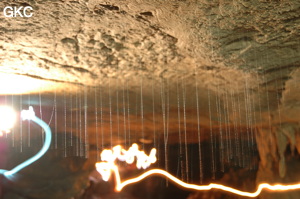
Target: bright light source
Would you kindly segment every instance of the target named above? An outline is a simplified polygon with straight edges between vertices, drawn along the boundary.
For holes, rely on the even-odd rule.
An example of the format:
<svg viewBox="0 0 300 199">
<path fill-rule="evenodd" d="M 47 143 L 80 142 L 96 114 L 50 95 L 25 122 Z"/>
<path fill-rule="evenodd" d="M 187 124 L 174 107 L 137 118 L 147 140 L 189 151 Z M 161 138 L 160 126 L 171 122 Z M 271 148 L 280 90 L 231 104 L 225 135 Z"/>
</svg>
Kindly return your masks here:
<svg viewBox="0 0 300 199">
<path fill-rule="evenodd" d="M 45 139 L 43 147 L 42 147 L 38 153 L 33 156 L 22 163 L 18 165 L 11 170 L 8 170 L 0 169 L 0 175 L 4 175 L 7 179 L 11 180 L 15 179 L 15 174 L 29 165 L 38 160 L 46 153 L 49 148 L 51 144 L 52 135 L 50 127 L 44 121 L 37 117 L 36 117 L 33 109 L 30 105 L 29 110 L 23 110 L 21 113 L 23 121 L 24 120 L 31 120 L 43 128 L 45 132 Z M 14 112 L 13 110 L 8 107 L 1 107 L 1 111 L 2 109 L 4 111 L 0 113 L 5 113 L 5 112 L 12 116 Z M 2 118 L 2 114 L 0 114 L 1 116 L 0 120 Z"/>
<path fill-rule="evenodd" d="M 9 133 L 11 128 L 13 127 L 16 121 L 16 113 L 11 107 L 7 106 L 0 106 L 0 136 L 2 136 L 4 132 L 5 133 Z"/>
<path fill-rule="evenodd" d="M 35 118 L 35 113 L 32 106 L 30 106 L 28 110 L 22 110 L 21 113 L 21 118 L 24 120 L 33 120 L 31 119 Z"/>
</svg>

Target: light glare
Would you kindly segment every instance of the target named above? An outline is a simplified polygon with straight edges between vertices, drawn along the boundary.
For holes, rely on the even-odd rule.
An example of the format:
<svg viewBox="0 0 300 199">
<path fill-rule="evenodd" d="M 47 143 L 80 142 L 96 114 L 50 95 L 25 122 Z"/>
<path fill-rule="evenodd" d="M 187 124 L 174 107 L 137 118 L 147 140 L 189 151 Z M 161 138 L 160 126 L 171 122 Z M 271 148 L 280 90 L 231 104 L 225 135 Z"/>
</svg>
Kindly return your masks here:
<svg viewBox="0 0 300 199">
<path fill-rule="evenodd" d="M 9 133 L 11 128 L 13 127 L 16 121 L 16 113 L 11 107 L 7 106 L 0 106 L 0 132 L 1 132 L 0 136 L 4 134 L 2 133 Z"/>
<path fill-rule="evenodd" d="M 1 95 L 14 94 L 24 94 L 41 92 L 54 90 L 55 89 L 60 89 L 64 88 L 65 90 L 65 85 L 61 84 L 63 83 L 58 83 L 30 77 L 22 75 L 3 73 L 0 72 L 0 93 Z"/>
</svg>

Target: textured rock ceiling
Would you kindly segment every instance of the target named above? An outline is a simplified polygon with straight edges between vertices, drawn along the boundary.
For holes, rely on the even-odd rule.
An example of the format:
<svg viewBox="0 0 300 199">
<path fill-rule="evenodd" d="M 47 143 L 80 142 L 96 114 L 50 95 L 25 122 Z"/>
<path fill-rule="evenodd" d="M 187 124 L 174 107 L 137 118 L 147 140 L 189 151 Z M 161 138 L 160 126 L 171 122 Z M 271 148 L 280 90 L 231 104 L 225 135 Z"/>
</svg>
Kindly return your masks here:
<svg viewBox="0 0 300 199">
<path fill-rule="evenodd" d="M 247 94 L 255 110 L 263 110 L 272 111 L 278 108 L 277 100 L 281 98 L 287 80 L 292 78 L 292 73 L 300 64 L 300 43 L 299 39 L 300 29 L 300 3 L 296 1 L 234 1 L 230 2 L 216 1 L 128 1 L 124 0 L 107 2 L 99 0 L 79 1 L 14 1 L 14 5 L 32 6 L 34 10 L 34 16 L 30 18 L 5 18 L 1 15 L 0 53 L 1 73 L 20 74 L 39 79 L 70 83 L 62 86 L 62 90 L 76 90 L 75 84 L 100 87 L 118 90 L 123 83 L 127 82 L 130 91 L 136 92 L 142 83 L 144 100 L 150 99 L 153 86 L 155 95 L 160 93 L 162 81 L 166 83 L 170 92 L 170 104 L 176 106 L 176 87 L 180 81 L 187 87 L 187 96 L 195 92 L 195 83 L 197 78 L 198 86 L 201 91 L 201 102 L 204 112 L 207 105 L 207 90 L 223 99 L 222 94 L 230 93 L 236 97 L 245 94 L 245 89 L 252 91 Z M 10 5 L 10 1 L 1 1 L 1 7 Z"/>
<path fill-rule="evenodd" d="M 300 2 L 296 0 L 275 1 L 259 0 L 215 1 L 203 0 L 173 1 L 153 0 L 149 1 L 115 0 L 111 1 L 91 0 L 57 0 L 47 1 L 1 0 L 0 5 L 1 10 L 7 5 L 22 6 L 29 5 L 33 7 L 34 13 L 32 18 L 6 18 L 1 14 L 0 39 L 0 56 L 1 94 L 7 94 L 13 89 L 4 89 L 18 81 L 19 76 L 6 76 L 15 74 L 33 78 L 33 82 L 25 84 L 23 80 L 16 87 L 40 86 L 27 90 L 16 92 L 24 96 L 30 92 L 31 102 L 22 99 L 24 104 L 40 104 L 52 110 L 53 95 L 57 96 L 57 102 L 63 102 L 65 95 L 77 96 L 81 94 L 88 107 L 88 116 L 95 112 L 96 102 L 95 94 L 104 96 L 102 100 L 104 117 L 102 127 L 105 132 L 116 133 L 123 130 L 121 126 L 112 128 L 111 120 L 126 124 L 114 107 L 122 107 L 121 101 L 125 91 L 129 97 L 125 100 L 131 112 L 126 117 L 130 124 L 137 131 L 143 131 L 147 139 L 153 139 L 153 128 L 162 135 L 166 130 L 166 123 L 170 133 L 169 141 L 178 142 L 178 123 L 189 134 L 188 142 L 197 142 L 195 133 L 199 121 L 203 134 L 213 128 L 239 127 L 239 133 L 258 128 L 257 135 L 262 168 L 259 179 L 266 180 L 263 172 L 278 169 L 270 164 L 279 162 L 279 173 L 281 177 L 285 175 L 284 151 L 289 143 L 300 151 L 298 129 L 300 105 L 299 83 L 300 71 Z M 93 115 L 89 120 L 90 144 L 94 145 L 95 119 Z M 61 133 L 76 127 L 75 123 L 71 128 L 69 122 L 68 127 L 62 125 L 54 128 Z M 57 119 L 63 121 L 64 112 L 62 108 Z M 104 143 L 109 143 L 112 139 L 105 135 Z M 39 100 L 38 94 L 42 93 L 43 100 Z M 166 112 L 168 121 L 164 121 Z M 64 103 L 57 104 L 63 108 Z M 118 136 L 119 142 L 124 141 Z M 137 116 L 143 120 L 136 120 Z M 197 110 L 200 110 L 199 119 Z"/>
<path fill-rule="evenodd" d="M 1 55 L 1 72 L 31 75 L 44 79 L 83 84 L 88 86 L 107 85 L 108 78 L 123 80 L 137 81 L 141 78 L 158 80 L 161 78 L 175 80 L 177 76 L 188 79 L 197 72 L 202 86 L 213 88 L 210 76 L 216 76 L 223 88 L 229 83 L 243 80 L 249 72 L 272 73 L 280 71 L 281 77 L 266 76 L 265 80 L 249 78 L 249 86 L 257 86 L 253 82 L 268 83 L 276 78 L 280 81 L 286 77 L 292 69 L 299 65 L 299 3 L 290 1 L 275 2 L 263 1 L 235 1 L 231 2 L 189 1 L 170 2 L 160 1 L 142 2 L 130 1 L 112 1 L 108 4 L 103 1 L 96 0 L 92 1 L 31 1 L 27 3 L 34 8 L 34 18 L 2 18 L 1 33 Z M 2 8 L 11 1 L 1 1 Z M 24 5 L 24 1 L 16 1 L 15 5 Z"/>
</svg>

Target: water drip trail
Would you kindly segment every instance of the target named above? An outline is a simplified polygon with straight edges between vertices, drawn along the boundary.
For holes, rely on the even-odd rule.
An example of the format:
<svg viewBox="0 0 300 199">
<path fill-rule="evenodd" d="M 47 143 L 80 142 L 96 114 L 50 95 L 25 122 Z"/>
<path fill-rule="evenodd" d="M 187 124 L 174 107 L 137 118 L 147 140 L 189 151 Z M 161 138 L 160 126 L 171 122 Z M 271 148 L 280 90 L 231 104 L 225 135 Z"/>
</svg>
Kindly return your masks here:
<svg viewBox="0 0 300 199">
<path fill-rule="evenodd" d="M 225 155 L 223 156 L 223 160 L 224 162 L 226 158 L 228 163 L 230 161 L 230 157 L 232 157 L 232 150 L 229 150 L 229 142 L 231 142 L 231 137 L 229 123 L 229 109 L 228 104 L 227 91 L 224 91 L 226 92 L 222 94 L 224 115 L 224 121 L 223 125 L 225 129 L 225 138 L 224 138 L 226 143 L 222 146 L 224 147 L 223 151 Z M 223 170 L 224 172 L 224 163 L 222 163 Z M 225 142 L 223 141 L 222 141 L 223 143 Z M 226 150 L 226 154 L 225 152 Z M 222 162 L 222 159 L 221 160 Z"/>
<path fill-rule="evenodd" d="M 231 104 L 232 108 L 233 116 L 234 120 L 233 121 L 234 126 L 234 130 L 235 146 L 234 144 L 235 148 L 235 157 L 239 159 L 240 155 L 240 147 L 239 140 L 238 127 L 238 123 L 237 116 L 238 118 L 237 112 L 236 101 L 234 99 L 233 92 L 233 88 L 230 93 Z M 235 162 L 237 167 L 238 163 L 236 162 Z"/>
<path fill-rule="evenodd" d="M 119 81 L 117 78 L 117 82 L 116 95 L 116 104 L 117 120 L 117 136 L 119 142 L 120 139 L 120 122 L 119 107 Z"/>
<path fill-rule="evenodd" d="M 21 119 L 20 122 L 20 152 L 23 152 L 23 123 Z M 22 97 L 22 93 L 20 96 L 19 106 L 20 104 L 20 113 L 22 110 L 22 106 L 23 102 Z"/>
<path fill-rule="evenodd" d="M 70 132 L 71 130 L 70 135 L 70 146 L 73 146 L 73 98 L 72 100 L 73 96 L 71 92 L 70 94 L 70 106 L 69 111 L 70 109 L 69 113 L 70 111 L 70 122 L 71 120 L 70 125 Z"/>
<path fill-rule="evenodd" d="M 217 114 L 219 125 L 219 134 L 220 138 L 219 140 L 220 144 L 219 148 L 220 152 L 220 156 L 221 168 L 222 172 L 224 172 L 224 141 L 222 129 L 222 121 L 221 104 L 220 95 L 219 85 L 221 84 L 217 84 L 217 89 L 216 102 L 216 106 Z"/>
<path fill-rule="evenodd" d="M 123 122 L 124 136 L 123 136 L 125 144 L 126 144 L 127 135 L 126 118 L 126 106 L 125 91 L 125 83 L 123 83 L 122 95 L 122 99 L 123 113 Z"/>
<path fill-rule="evenodd" d="M 131 127 L 130 123 L 131 125 L 130 121 L 131 123 L 130 118 L 130 105 L 129 100 L 130 102 L 129 91 L 128 84 L 128 80 L 126 80 L 126 87 L 127 103 L 127 112 L 128 118 L 127 122 L 128 120 L 128 126 L 127 124 L 128 128 L 128 141 L 130 141 L 131 137 Z"/>
<path fill-rule="evenodd" d="M 85 85 L 84 90 L 84 143 L 85 145 L 84 150 L 85 158 L 88 158 L 89 156 L 89 141 L 88 139 L 89 137 L 87 129 L 88 124 L 87 121 L 87 112 L 88 108 L 87 103 L 87 88 Z"/>
<path fill-rule="evenodd" d="M 99 161 L 100 161 L 100 155 L 99 157 L 100 152 L 99 145 L 99 138 L 98 123 L 98 107 L 97 92 L 97 86 L 95 86 L 94 89 L 95 105 L 95 131 L 96 147 L 96 160 Z"/>
<path fill-rule="evenodd" d="M 28 141 L 27 139 L 28 143 L 28 147 L 32 146 L 31 145 L 31 124 L 30 120 L 27 121 L 28 129 Z M 31 96 L 29 92 L 28 97 L 28 106 L 31 106 Z"/>
<path fill-rule="evenodd" d="M 203 181 L 203 166 L 202 159 L 201 142 L 201 134 L 200 123 L 200 119 L 199 102 L 198 86 L 197 75 L 197 69 L 195 69 L 195 79 L 196 95 L 196 102 L 197 118 L 197 129 L 198 145 L 199 161 L 199 168 L 200 180 L 201 185 Z"/>
<path fill-rule="evenodd" d="M 184 134 L 185 150 L 185 163 L 186 163 L 185 167 L 186 171 L 185 170 L 186 174 L 186 179 L 188 183 L 189 181 L 189 162 L 188 151 L 187 134 L 187 126 L 186 122 L 187 124 L 186 117 L 186 86 L 182 77 L 182 91 L 183 105 L 183 109 L 184 125 Z"/>
<path fill-rule="evenodd" d="M 244 167 L 244 146 L 243 137 L 242 128 L 242 124 L 241 117 L 242 119 L 241 110 L 240 104 L 241 106 L 240 99 L 239 95 L 237 96 L 238 100 L 238 110 L 239 116 L 238 114 L 239 121 L 239 125 L 240 129 L 239 127 L 240 137 L 241 149 L 240 153 L 241 155 L 240 157 L 242 158 L 239 158 L 240 162 L 239 160 L 239 165 L 240 167 Z"/>
<path fill-rule="evenodd" d="M 55 136 L 54 146 L 55 144 L 54 148 L 57 149 L 58 145 L 58 139 L 57 141 L 58 136 L 57 127 L 58 129 L 57 123 L 57 119 L 58 121 L 57 116 L 57 92 L 55 87 L 54 98 L 54 107 L 55 115 L 54 113 L 55 117 L 54 123 L 55 129 L 55 134 L 54 138 Z"/>
<path fill-rule="evenodd" d="M 138 108 L 140 107 L 138 101 L 140 96 L 139 95 L 137 90 L 135 90 L 135 127 L 134 136 L 134 140 L 138 140 L 137 134 L 139 133 L 139 129 L 137 128 L 140 127 L 136 124 L 139 124 L 138 112 L 139 112 Z M 131 140 L 128 141 L 131 142 Z M 130 143 L 129 143 L 130 145 L 132 144 Z"/>
<path fill-rule="evenodd" d="M 166 122 L 167 122 L 166 125 L 167 125 L 166 128 L 165 144 L 165 148 L 168 149 L 167 147 L 169 136 L 169 127 L 170 121 L 169 123 L 170 115 L 170 102 L 169 87 L 169 79 L 167 79 L 167 87 L 168 85 L 167 89 L 168 87 L 167 92 L 167 106 L 166 104 L 167 108 L 167 112 L 166 117 L 167 115 Z M 167 153 L 167 157 L 168 159 L 168 150 L 165 152 L 167 152 L 166 155 Z"/>
<path fill-rule="evenodd" d="M 247 79 L 248 79 L 246 74 L 245 80 L 244 95 L 245 104 L 246 118 L 246 125 L 247 141 L 247 146 L 249 150 L 250 148 L 250 134 L 249 130 L 250 132 L 251 118 L 250 116 L 251 112 L 251 105 L 249 99 L 250 101 L 249 96 L 249 88 Z M 247 154 L 245 154 L 246 157 L 248 154 L 248 150 L 247 149 Z M 244 158 L 247 159 L 244 161 L 248 161 L 249 159 Z M 248 166 L 248 163 L 247 164 Z"/>
<path fill-rule="evenodd" d="M 141 132 L 142 136 L 141 134 L 143 140 L 145 139 L 144 130 L 144 112 L 143 97 L 143 78 L 141 78 L 140 94 L 141 110 L 141 123 L 142 127 Z M 143 141 L 142 146 L 143 150 L 145 149 L 145 145 Z"/>
<path fill-rule="evenodd" d="M 79 99 L 78 92 L 79 92 L 77 89 L 76 94 L 75 103 L 76 117 L 76 122 L 75 120 L 76 127 L 76 156 L 79 156 L 80 154 L 79 143 L 80 145 L 79 138 L 79 127 L 80 129 L 79 122 Z"/>
<path fill-rule="evenodd" d="M 232 138 L 231 123 L 229 126 L 230 120 L 230 115 L 229 106 L 229 102 L 228 91 L 226 91 L 225 93 L 226 109 L 225 106 L 225 102 L 224 105 L 224 110 L 226 110 L 225 119 L 225 124 L 229 124 L 227 125 L 226 126 L 226 134 L 230 137 L 227 137 L 227 153 L 230 155 L 227 155 L 228 159 L 227 159 L 229 163 L 229 160 L 233 158 L 233 154 L 232 143 Z"/>
<path fill-rule="evenodd" d="M 104 146 L 104 136 L 103 121 L 103 99 L 102 99 L 103 97 L 102 92 L 102 88 L 99 89 L 99 93 L 100 97 L 99 95 L 100 101 L 100 118 L 101 134 L 101 147 L 103 150 Z"/>
<path fill-rule="evenodd" d="M 157 147 L 156 138 L 156 124 L 155 109 L 155 104 L 154 89 L 154 77 L 152 77 L 152 112 L 153 116 L 152 114 L 153 119 L 152 117 L 153 121 L 153 139 L 155 149 Z"/>
<path fill-rule="evenodd" d="M 258 95 L 258 99 L 259 115 L 259 119 L 260 117 L 259 121 L 262 121 L 262 114 L 261 105 L 260 90 L 260 84 L 258 80 L 259 80 L 258 75 L 258 73 L 256 73 L 256 78 L 258 83 L 257 85 Z M 258 133 L 258 127 L 255 127 L 255 136 L 254 134 L 253 138 L 254 140 L 254 138 Z M 254 114 L 255 118 L 254 116 L 255 122 L 254 122 L 256 126 L 257 124 L 256 117 L 256 113 Z M 262 128 L 262 122 L 258 122 L 260 123 L 260 127 Z M 254 145 L 254 141 L 253 140 L 253 145 Z M 255 168 L 256 170 L 256 167 Z"/>
<path fill-rule="evenodd" d="M 252 116 L 251 116 L 253 119 L 251 126 L 250 133 L 251 131 L 251 156 L 249 160 L 250 162 L 250 170 L 256 169 L 255 168 L 255 164 L 252 164 L 252 161 L 255 156 L 255 144 L 254 137 L 256 133 L 256 129 L 255 127 L 257 124 L 256 116 L 255 103 L 254 99 L 253 99 L 251 104 Z M 252 96 L 252 98 L 255 94 L 253 90 L 254 89 L 250 89 L 250 96 Z"/>
<path fill-rule="evenodd" d="M 109 77 L 109 90 L 108 88 L 109 92 L 109 110 L 110 126 L 110 139 L 111 149 L 113 145 L 112 141 L 113 143 L 113 132 L 112 132 L 113 130 L 112 125 L 113 127 L 112 114 L 112 106 L 111 91 L 111 81 Z"/>
<path fill-rule="evenodd" d="M 79 95 L 79 151 L 80 157 L 83 157 L 84 155 L 83 150 L 84 152 L 83 146 L 82 131 L 82 102 L 81 95 Z"/>
<path fill-rule="evenodd" d="M 210 93 L 209 89 L 207 89 L 208 93 L 208 98 L 209 112 L 210 128 L 210 134 L 211 150 L 211 156 L 213 157 L 212 160 L 212 179 L 215 179 L 216 169 L 214 157 L 215 156 L 214 149 L 214 139 L 212 125 L 212 117 L 211 108 Z"/>
<path fill-rule="evenodd" d="M 12 147 L 15 147 L 15 127 L 13 127 L 12 130 Z M 11 106 L 14 107 L 14 95 L 11 95 Z"/>
<path fill-rule="evenodd" d="M 165 170 L 168 171 L 168 166 L 167 149 L 167 143 L 168 139 L 167 135 L 166 118 L 166 107 L 165 90 L 165 83 L 163 79 L 162 78 L 161 87 L 161 99 L 162 109 L 163 125 L 164 142 L 164 148 L 165 164 Z M 168 181 L 167 184 L 168 186 Z"/>
<path fill-rule="evenodd" d="M 39 91 L 39 105 L 40 115 L 40 119 L 43 120 L 42 107 L 42 97 L 40 89 Z M 45 137 L 44 133 L 44 129 L 43 128 L 41 129 L 42 133 L 42 145 L 44 142 L 44 135 Z"/>
<path fill-rule="evenodd" d="M 64 138 L 63 147 L 64 157 L 68 156 L 67 155 L 67 110 L 66 95 L 64 91 L 63 101 L 64 99 Z"/>
<path fill-rule="evenodd" d="M 179 78 L 177 78 L 177 102 L 178 118 L 178 130 L 179 146 L 179 157 L 181 172 L 181 179 L 184 180 L 185 178 L 184 168 L 183 155 L 182 143 L 181 132 L 181 116 L 180 99 L 179 82 Z"/>
</svg>

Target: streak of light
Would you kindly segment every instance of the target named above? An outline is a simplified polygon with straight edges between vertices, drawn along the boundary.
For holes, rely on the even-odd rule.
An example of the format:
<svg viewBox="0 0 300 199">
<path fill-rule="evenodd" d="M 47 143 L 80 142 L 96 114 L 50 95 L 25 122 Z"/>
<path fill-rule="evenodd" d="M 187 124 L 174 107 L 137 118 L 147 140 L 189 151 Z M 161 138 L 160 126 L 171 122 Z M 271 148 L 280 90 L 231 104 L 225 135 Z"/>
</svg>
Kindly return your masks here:
<svg viewBox="0 0 300 199">
<path fill-rule="evenodd" d="M 134 143 L 128 150 L 123 149 L 120 145 L 115 146 L 112 150 L 104 149 L 101 154 L 101 160 L 104 162 L 100 162 L 96 163 L 96 167 L 97 171 L 101 174 L 104 181 L 108 181 L 110 177 L 112 168 L 116 167 L 115 162 L 118 158 L 119 161 L 124 161 L 128 164 L 132 164 L 136 159 L 136 167 L 139 169 L 143 168 L 144 169 L 148 168 L 151 164 L 155 163 L 157 159 L 156 156 L 156 150 L 154 147 L 151 151 L 149 156 L 144 153 L 146 152 L 138 150 L 138 145 Z"/>
<path fill-rule="evenodd" d="M 102 175 L 103 180 L 108 181 L 110 177 L 112 172 L 114 172 L 116 185 L 115 186 L 115 191 L 119 192 L 125 187 L 131 184 L 136 183 L 152 175 L 157 175 L 161 176 L 166 177 L 170 180 L 183 188 L 201 191 L 214 189 L 218 189 L 223 191 L 232 193 L 238 195 L 248 197 L 256 197 L 265 189 L 272 191 L 286 191 L 300 189 L 300 183 L 287 185 L 279 184 L 271 185 L 267 183 L 263 183 L 259 184 L 257 190 L 253 192 L 249 192 L 243 191 L 230 187 L 220 184 L 212 183 L 208 185 L 200 185 L 188 183 L 182 181 L 177 178 L 164 170 L 158 169 L 152 169 L 134 178 L 131 178 L 122 182 L 121 179 L 118 166 L 115 163 L 116 160 L 125 161 L 129 164 L 133 164 L 135 156 L 136 160 L 141 162 L 146 163 L 144 168 L 148 167 L 151 163 L 155 163 L 156 159 L 155 155 L 156 153 L 156 149 L 152 149 L 149 156 L 146 155 L 144 151 L 139 151 L 137 144 L 133 144 L 128 151 L 122 149 L 120 145 L 113 148 L 113 150 L 109 150 L 105 149 L 101 155 L 101 159 L 107 162 L 102 162 L 96 163 L 96 168 L 98 172 Z M 136 167 L 141 168 L 140 166 Z"/>
<path fill-rule="evenodd" d="M 286 191 L 291 190 L 300 189 L 300 183 L 298 184 L 285 185 L 279 184 L 271 185 L 267 183 L 262 183 L 260 184 L 255 192 L 247 192 L 243 191 L 219 184 L 212 183 L 208 185 L 198 185 L 194 184 L 186 183 L 182 181 L 165 171 L 160 169 L 153 169 L 146 172 L 135 178 L 132 178 L 121 182 L 119 172 L 117 167 L 113 167 L 115 168 L 112 168 L 115 173 L 116 177 L 116 191 L 121 191 L 125 186 L 138 182 L 151 175 L 159 175 L 164 176 L 168 178 L 175 183 L 185 188 L 190 189 L 201 191 L 215 189 L 217 189 L 232 193 L 238 195 L 248 197 L 256 197 L 261 193 L 263 189 L 267 189 L 273 191 Z"/>
<path fill-rule="evenodd" d="M 21 115 L 22 119 L 25 120 L 31 120 L 36 123 L 40 126 L 45 130 L 45 141 L 43 146 L 39 152 L 24 162 L 18 165 L 11 170 L 4 170 L 0 169 L 0 174 L 2 174 L 7 178 L 13 178 L 13 175 L 31 164 L 39 159 L 46 153 L 49 148 L 51 143 L 52 135 L 50 127 L 42 120 L 40 118 L 36 117 L 32 107 L 30 105 L 29 110 L 22 110 Z"/>
</svg>

